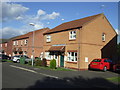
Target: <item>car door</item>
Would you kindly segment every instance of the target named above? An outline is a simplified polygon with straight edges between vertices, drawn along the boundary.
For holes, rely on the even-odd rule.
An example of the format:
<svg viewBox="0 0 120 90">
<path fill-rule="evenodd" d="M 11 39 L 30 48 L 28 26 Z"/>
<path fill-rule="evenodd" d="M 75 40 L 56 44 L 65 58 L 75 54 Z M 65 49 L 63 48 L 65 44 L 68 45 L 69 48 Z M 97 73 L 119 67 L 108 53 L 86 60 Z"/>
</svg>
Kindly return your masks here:
<svg viewBox="0 0 120 90">
<path fill-rule="evenodd" d="M 105 59 L 104 62 L 104 66 L 105 66 L 108 68 L 106 69 L 110 69 L 110 64 L 109 59 Z"/>
<path fill-rule="evenodd" d="M 114 64 L 112 61 L 112 60 L 109 59 L 107 60 L 109 64 L 109 69 L 113 70 L 112 69 Z"/>
</svg>

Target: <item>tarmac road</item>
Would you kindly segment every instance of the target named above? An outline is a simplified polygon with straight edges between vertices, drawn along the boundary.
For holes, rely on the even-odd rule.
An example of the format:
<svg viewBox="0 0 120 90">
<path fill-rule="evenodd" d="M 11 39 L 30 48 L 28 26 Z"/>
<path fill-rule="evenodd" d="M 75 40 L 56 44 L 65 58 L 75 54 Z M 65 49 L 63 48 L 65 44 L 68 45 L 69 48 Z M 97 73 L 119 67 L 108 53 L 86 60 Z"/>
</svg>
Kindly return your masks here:
<svg viewBox="0 0 120 90">
<path fill-rule="evenodd" d="M 89 70 L 83 71 L 56 71 L 52 70 L 40 69 L 32 67 L 19 64 L 15 63 L 4 62 L 3 64 L 2 62 L 2 86 L 3 90 L 5 88 L 116 88 L 117 90 L 118 86 L 118 83 L 114 83 L 106 80 L 105 78 L 114 77 L 118 76 L 119 74 L 107 71 L 108 72 L 96 71 L 87 71 Z"/>
</svg>

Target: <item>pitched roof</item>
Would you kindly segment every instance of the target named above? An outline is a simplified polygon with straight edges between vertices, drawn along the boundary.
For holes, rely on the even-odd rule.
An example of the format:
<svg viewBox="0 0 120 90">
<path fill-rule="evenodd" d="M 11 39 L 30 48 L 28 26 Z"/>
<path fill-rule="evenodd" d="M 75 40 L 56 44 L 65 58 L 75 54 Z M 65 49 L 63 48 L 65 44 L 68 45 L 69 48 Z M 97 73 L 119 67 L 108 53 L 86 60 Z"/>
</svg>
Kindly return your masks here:
<svg viewBox="0 0 120 90">
<path fill-rule="evenodd" d="M 98 16 L 102 15 L 100 14 L 96 14 L 98 15 L 95 15 L 87 17 L 81 19 L 73 20 L 75 21 L 66 22 L 58 26 L 57 26 L 54 28 L 43 34 L 48 34 L 61 31 L 75 28 L 82 27 L 83 25 L 84 24 L 90 21 Z"/>
<path fill-rule="evenodd" d="M 12 40 L 14 41 L 15 40 L 26 39 L 24 38 L 29 38 L 29 36 L 33 34 L 33 31 L 31 32 L 29 32 L 26 34 L 18 36 L 17 37 Z M 49 30 L 49 28 L 44 28 L 42 29 L 36 30 L 34 31 L 35 33 L 39 32 L 39 33 L 47 29 Z"/>
<path fill-rule="evenodd" d="M 9 39 L 0 39 L 0 43 L 6 43 L 8 40 Z"/>
</svg>

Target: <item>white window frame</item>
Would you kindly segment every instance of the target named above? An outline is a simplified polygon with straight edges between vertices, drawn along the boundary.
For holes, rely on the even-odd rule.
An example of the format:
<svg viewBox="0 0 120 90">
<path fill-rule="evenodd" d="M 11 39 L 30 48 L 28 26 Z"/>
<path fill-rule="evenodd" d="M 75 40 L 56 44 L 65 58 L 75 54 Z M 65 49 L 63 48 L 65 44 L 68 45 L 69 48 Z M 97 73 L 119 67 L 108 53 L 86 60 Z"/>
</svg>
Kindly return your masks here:
<svg viewBox="0 0 120 90">
<path fill-rule="evenodd" d="M 16 45 L 16 41 L 13 41 L 13 45 Z"/>
<path fill-rule="evenodd" d="M 77 52 L 68 52 L 68 61 L 71 62 L 77 62 L 77 55 L 76 57 Z M 73 53 L 73 57 L 72 55 Z"/>
<path fill-rule="evenodd" d="M 28 40 L 24 40 L 24 41 L 25 46 L 28 42 Z"/>
<path fill-rule="evenodd" d="M 45 58 L 48 60 L 52 59 L 51 58 L 50 52 L 45 52 Z"/>
<path fill-rule="evenodd" d="M 0 46 L 2 47 L 2 43 Z"/>
<path fill-rule="evenodd" d="M 51 42 L 51 35 L 46 35 L 46 42 Z"/>
<path fill-rule="evenodd" d="M 69 40 L 75 40 L 76 38 L 76 31 L 70 31 L 69 34 Z"/>
<path fill-rule="evenodd" d="M 16 45 L 18 45 L 18 41 L 16 41 Z"/>
<path fill-rule="evenodd" d="M 23 41 L 21 39 L 21 45 L 23 45 Z"/>
<path fill-rule="evenodd" d="M 5 43 L 5 47 L 7 47 L 7 43 Z"/>
<path fill-rule="evenodd" d="M 106 34 L 104 33 L 102 33 L 102 41 L 105 41 L 106 39 Z"/>
<path fill-rule="evenodd" d="M 54 59 L 58 60 L 58 55 L 53 55 L 53 58 L 50 58 L 53 59 L 54 57 Z"/>
</svg>

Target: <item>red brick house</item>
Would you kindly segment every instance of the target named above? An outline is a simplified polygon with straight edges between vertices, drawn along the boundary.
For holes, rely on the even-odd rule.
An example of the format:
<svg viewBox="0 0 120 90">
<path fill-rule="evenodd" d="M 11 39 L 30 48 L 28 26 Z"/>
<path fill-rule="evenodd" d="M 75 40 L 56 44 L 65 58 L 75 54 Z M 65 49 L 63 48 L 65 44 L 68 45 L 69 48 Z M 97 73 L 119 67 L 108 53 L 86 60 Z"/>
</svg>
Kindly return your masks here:
<svg viewBox="0 0 120 90">
<path fill-rule="evenodd" d="M 8 43 L 6 42 L 4 42 L 0 44 L 0 54 L 5 53 L 3 54 L 7 55 L 7 51 Z"/>
<path fill-rule="evenodd" d="M 78 69 L 88 69 L 88 66 L 91 61 L 95 58 L 109 58 L 113 60 L 114 60 L 116 52 L 117 36 L 117 34 L 108 20 L 104 14 L 99 14 L 95 15 L 72 21 L 68 22 L 66 22 L 52 29 L 45 33 L 44 34 L 44 56 L 47 60 L 48 65 L 53 58 L 56 59 L 57 65 L 58 67 L 62 67 Z"/>
<path fill-rule="evenodd" d="M 13 52 L 13 56 L 15 55 L 24 54 L 22 55 L 27 55 L 28 57 L 32 57 L 33 52 L 32 54 L 33 51 L 34 53 L 34 57 L 41 57 L 43 53 L 43 33 L 44 33 L 50 29 L 48 28 L 43 28 L 45 29 L 41 29 L 31 32 L 30 32 L 26 34 L 19 36 L 12 40 L 13 42 L 12 50 Z M 33 32 L 34 34 L 34 46 L 33 43 Z M 33 50 L 34 48 L 34 52 Z"/>
</svg>

